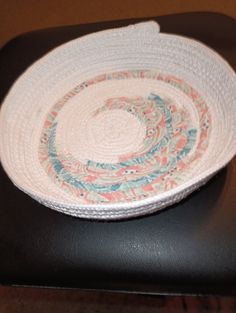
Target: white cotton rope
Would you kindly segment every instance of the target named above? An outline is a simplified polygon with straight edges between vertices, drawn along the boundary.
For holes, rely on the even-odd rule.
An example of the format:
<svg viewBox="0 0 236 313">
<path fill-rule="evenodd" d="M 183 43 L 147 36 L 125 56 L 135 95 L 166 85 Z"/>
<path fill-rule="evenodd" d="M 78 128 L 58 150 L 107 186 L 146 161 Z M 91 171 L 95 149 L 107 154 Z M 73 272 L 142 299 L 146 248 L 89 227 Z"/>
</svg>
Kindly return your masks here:
<svg viewBox="0 0 236 313">
<path fill-rule="evenodd" d="M 236 152 L 236 76 L 230 65 L 215 52 L 197 41 L 176 35 L 161 33 L 159 25 L 154 20 L 125 27 L 97 32 L 71 41 L 56 48 L 29 67 L 14 84 L 2 103 L 0 114 L 0 157 L 3 168 L 16 186 L 42 204 L 63 213 L 82 218 L 110 220 L 133 217 L 154 212 L 179 201 L 204 184 L 233 158 Z"/>
</svg>

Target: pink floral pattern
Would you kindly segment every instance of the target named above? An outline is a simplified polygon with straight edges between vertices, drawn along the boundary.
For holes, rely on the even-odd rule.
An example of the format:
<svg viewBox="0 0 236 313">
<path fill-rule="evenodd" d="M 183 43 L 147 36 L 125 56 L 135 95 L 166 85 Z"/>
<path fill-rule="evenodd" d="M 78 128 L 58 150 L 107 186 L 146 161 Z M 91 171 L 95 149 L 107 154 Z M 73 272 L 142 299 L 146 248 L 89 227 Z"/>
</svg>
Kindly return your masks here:
<svg viewBox="0 0 236 313">
<path fill-rule="evenodd" d="M 39 146 L 39 159 L 48 176 L 62 189 L 76 196 L 81 203 L 92 204 L 96 203 L 125 202 L 138 200 L 155 195 L 174 188 L 183 182 L 190 171 L 206 150 L 209 142 L 211 126 L 211 117 L 206 103 L 199 93 L 184 81 L 173 76 L 147 70 L 136 70 L 103 74 L 82 83 L 77 86 L 56 103 L 52 107 L 44 124 Z M 57 117 L 64 105 L 68 105 L 72 98 L 89 86 L 110 80 L 131 79 L 142 79 L 144 78 L 164 82 L 183 92 L 192 102 L 198 114 L 199 124 L 197 128 L 192 125 L 191 118 L 187 110 L 179 109 L 178 104 L 172 99 L 168 97 L 164 98 L 153 93 L 143 97 L 128 97 L 110 98 L 98 109 L 93 112 L 94 117 L 105 111 L 114 110 L 123 110 L 135 116 L 146 128 L 146 135 L 140 150 L 121 156 L 118 163 L 113 164 L 107 163 L 100 163 L 89 160 L 85 163 L 79 162 L 70 153 L 64 154 L 60 152 L 55 142 L 58 121 Z"/>
</svg>

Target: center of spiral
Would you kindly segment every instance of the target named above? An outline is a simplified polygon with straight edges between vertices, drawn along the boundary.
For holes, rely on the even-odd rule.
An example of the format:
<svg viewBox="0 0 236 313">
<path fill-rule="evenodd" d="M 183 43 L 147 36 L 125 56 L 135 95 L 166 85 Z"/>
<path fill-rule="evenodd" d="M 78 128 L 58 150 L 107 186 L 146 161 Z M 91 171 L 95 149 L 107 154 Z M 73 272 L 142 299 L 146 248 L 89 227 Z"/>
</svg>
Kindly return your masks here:
<svg viewBox="0 0 236 313">
<path fill-rule="evenodd" d="M 136 151 L 142 146 L 143 139 L 144 139 L 146 130 L 144 125 L 133 115 L 123 110 L 115 109 L 117 110 L 110 110 L 100 113 L 96 116 L 92 117 L 89 121 L 87 121 L 85 134 L 87 134 L 87 148 L 89 153 L 88 157 L 89 159 L 97 162 L 114 163 L 118 162 L 120 156 Z"/>
</svg>

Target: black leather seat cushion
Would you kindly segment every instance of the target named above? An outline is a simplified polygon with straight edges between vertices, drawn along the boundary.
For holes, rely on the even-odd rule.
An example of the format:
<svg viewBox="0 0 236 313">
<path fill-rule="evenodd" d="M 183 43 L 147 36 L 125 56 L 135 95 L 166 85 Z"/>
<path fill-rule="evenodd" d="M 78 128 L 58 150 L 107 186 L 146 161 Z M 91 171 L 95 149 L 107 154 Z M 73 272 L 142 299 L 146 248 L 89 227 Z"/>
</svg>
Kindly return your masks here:
<svg viewBox="0 0 236 313">
<path fill-rule="evenodd" d="M 76 219 L 53 211 L 39 204 L 14 187 L 2 169 L 0 171 L 0 283 L 8 285 L 29 285 L 85 288 L 130 291 L 149 293 L 203 293 L 236 294 L 236 158 L 205 186 L 180 203 L 159 213 L 141 218 L 119 222 L 99 222 Z M 28 33 L 11 40 L 0 52 L 0 99 L 2 100 L 15 79 L 34 61 L 54 47 L 71 39 L 94 31 L 129 24 L 140 19 L 55 28 Z M 162 32 L 176 33 L 197 39 L 214 48 L 236 68 L 236 21 L 223 15 L 207 13 L 188 13 L 154 18 L 160 23 Z"/>
</svg>

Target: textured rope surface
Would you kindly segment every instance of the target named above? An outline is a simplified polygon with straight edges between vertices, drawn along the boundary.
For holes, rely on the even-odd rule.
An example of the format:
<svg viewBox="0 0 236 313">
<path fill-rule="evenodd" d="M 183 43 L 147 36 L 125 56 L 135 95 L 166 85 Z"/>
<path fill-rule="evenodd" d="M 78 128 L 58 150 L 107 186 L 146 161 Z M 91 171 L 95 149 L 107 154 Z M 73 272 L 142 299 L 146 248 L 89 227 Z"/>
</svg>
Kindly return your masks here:
<svg viewBox="0 0 236 313">
<path fill-rule="evenodd" d="M 104 219 L 118 219 L 150 213 L 179 201 L 204 183 L 232 159 L 236 151 L 236 76 L 228 64 L 213 51 L 200 43 L 183 37 L 159 33 L 159 25 L 154 22 L 146 22 L 122 28 L 95 33 L 69 42 L 57 48 L 31 66 L 16 82 L 5 99 L 0 112 L 0 154 L 2 165 L 15 185 L 38 201 L 49 207 L 70 215 L 87 218 Z"/>
</svg>

